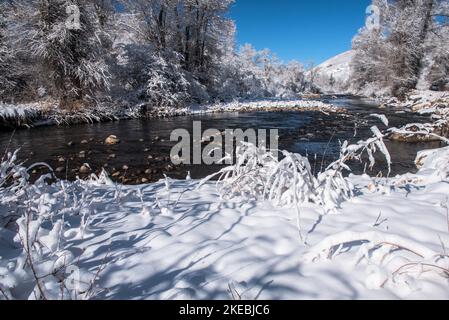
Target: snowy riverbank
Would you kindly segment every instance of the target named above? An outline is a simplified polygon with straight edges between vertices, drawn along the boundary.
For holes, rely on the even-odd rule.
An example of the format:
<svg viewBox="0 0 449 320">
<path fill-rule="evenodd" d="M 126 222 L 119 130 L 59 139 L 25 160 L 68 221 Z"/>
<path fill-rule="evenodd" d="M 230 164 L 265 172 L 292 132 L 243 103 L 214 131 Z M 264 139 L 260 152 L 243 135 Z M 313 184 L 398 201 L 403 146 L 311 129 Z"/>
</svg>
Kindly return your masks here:
<svg viewBox="0 0 449 320">
<path fill-rule="evenodd" d="M 11 104 L 0 103 L 0 127 L 30 127 L 42 125 L 67 125 L 83 123 L 90 123 L 128 119 L 145 118 L 161 118 L 181 116 L 202 113 L 239 112 L 262 111 L 316 111 L 329 113 L 338 112 L 344 112 L 343 108 L 334 106 L 334 105 L 314 100 L 300 99 L 302 100 L 265 100 L 222 103 L 191 107 L 177 108 L 152 108 L 144 104 L 133 106 L 124 106 L 116 107 L 101 105 L 93 109 L 88 108 L 79 110 L 65 111 L 61 110 L 55 104 L 47 103 Z"/>
</svg>

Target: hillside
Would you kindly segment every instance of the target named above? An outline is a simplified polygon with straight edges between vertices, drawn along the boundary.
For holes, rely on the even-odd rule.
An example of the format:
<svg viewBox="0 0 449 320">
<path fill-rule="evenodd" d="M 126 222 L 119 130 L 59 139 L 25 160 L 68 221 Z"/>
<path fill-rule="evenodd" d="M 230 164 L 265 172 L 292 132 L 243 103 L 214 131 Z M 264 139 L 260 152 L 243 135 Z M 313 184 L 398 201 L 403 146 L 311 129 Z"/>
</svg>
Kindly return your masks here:
<svg viewBox="0 0 449 320">
<path fill-rule="evenodd" d="M 315 83 L 322 91 L 327 92 L 331 92 L 340 93 L 346 91 L 346 87 L 349 79 L 350 71 L 350 64 L 352 59 L 355 53 L 351 50 L 333 57 L 328 60 L 317 66 L 314 70 L 316 74 Z"/>
</svg>

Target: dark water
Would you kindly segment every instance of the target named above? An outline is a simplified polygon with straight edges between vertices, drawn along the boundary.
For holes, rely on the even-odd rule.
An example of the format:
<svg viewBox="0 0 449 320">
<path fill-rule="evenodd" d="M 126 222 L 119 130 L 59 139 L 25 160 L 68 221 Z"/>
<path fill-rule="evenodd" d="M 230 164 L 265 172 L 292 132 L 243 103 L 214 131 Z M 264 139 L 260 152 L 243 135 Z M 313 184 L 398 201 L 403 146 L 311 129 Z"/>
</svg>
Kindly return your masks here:
<svg viewBox="0 0 449 320">
<path fill-rule="evenodd" d="M 211 128 L 222 130 L 227 129 L 267 129 L 278 128 L 280 136 L 279 147 L 308 156 L 313 167 L 316 171 L 338 157 L 339 153 L 339 141 L 347 140 L 354 142 L 371 136 L 369 129 L 374 124 L 384 129 L 383 123 L 376 119 L 368 116 L 372 113 L 386 114 L 390 121 L 390 126 L 398 126 L 412 122 L 426 122 L 429 118 L 409 113 L 399 113 L 393 109 L 378 109 L 374 103 L 353 98 L 339 98 L 328 101 L 346 107 L 349 112 L 345 115 L 326 115 L 315 112 L 285 112 L 275 113 L 263 112 L 199 115 L 166 119 L 143 119 L 64 127 L 43 127 L 16 131 L 12 137 L 12 132 L 0 132 L 0 150 L 21 148 L 20 156 L 29 164 L 37 162 L 46 162 L 59 171 L 57 175 L 61 178 L 74 179 L 77 175 L 84 177 L 77 171 L 83 163 L 88 163 L 94 172 L 99 172 L 103 167 L 111 174 L 115 173 L 114 179 L 126 183 L 140 183 L 143 178 L 153 181 L 162 178 L 164 173 L 174 178 L 184 178 L 189 170 L 194 178 L 200 178 L 218 170 L 219 166 L 172 166 L 169 157 L 170 151 L 174 143 L 169 141 L 171 132 L 175 129 L 182 128 L 192 132 L 192 121 L 202 121 L 202 131 Z M 393 174 L 417 171 L 413 162 L 418 151 L 438 147 L 440 143 L 425 143 L 411 144 L 395 142 L 387 142 L 393 161 Z M 120 138 L 121 143 L 114 146 L 106 146 L 103 141 L 111 134 Z M 375 174 L 387 168 L 380 158 L 378 163 L 371 173 Z M 360 174 L 364 166 L 360 164 L 353 164 L 354 172 Z M 357 137 L 353 132 L 357 123 Z M 89 143 L 82 144 L 83 139 Z M 79 154 L 84 151 L 85 157 Z"/>
</svg>

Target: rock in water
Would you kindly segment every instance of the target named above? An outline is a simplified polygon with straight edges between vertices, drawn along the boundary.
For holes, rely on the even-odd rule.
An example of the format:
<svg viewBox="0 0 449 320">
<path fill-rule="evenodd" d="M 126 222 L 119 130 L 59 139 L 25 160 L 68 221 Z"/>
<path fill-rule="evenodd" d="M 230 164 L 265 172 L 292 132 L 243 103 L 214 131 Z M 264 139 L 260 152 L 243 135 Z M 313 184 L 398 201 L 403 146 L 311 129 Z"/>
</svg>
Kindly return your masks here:
<svg viewBox="0 0 449 320">
<path fill-rule="evenodd" d="M 91 171 L 91 169 L 89 165 L 88 164 L 84 164 L 80 167 L 79 172 L 82 174 L 89 174 Z"/>
<path fill-rule="evenodd" d="M 107 145 L 115 145 L 120 143 L 120 139 L 116 138 L 118 137 L 114 135 L 110 135 L 110 136 L 106 138 L 105 143 Z"/>
<path fill-rule="evenodd" d="M 55 169 L 56 174 L 57 173 L 61 173 L 65 171 L 65 167 L 59 167 Z"/>
</svg>

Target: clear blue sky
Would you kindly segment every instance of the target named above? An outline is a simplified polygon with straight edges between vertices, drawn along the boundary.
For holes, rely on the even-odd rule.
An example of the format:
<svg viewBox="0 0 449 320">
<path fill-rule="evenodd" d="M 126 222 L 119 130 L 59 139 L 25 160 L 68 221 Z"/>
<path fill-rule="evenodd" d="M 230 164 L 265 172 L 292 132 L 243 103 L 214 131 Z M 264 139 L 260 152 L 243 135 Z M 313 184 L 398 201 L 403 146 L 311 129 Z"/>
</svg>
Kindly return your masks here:
<svg viewBox="0 0 449 320">
<path fill-rule="evenodd" d="M 335 55 L 350 49 L 352 38 L 365 23 L 365 10 L 371 4 L 371 0 L 237 0 L 230 11 L 231 18 L 237 23 L 237 41 L 239 45 L 251 42 L 258 50 L 268 48 L 277 54 L 280 59 L 286 62 L 294 59 L 304 63 L 312 61 L 320 63 Z"/>
</svg>

